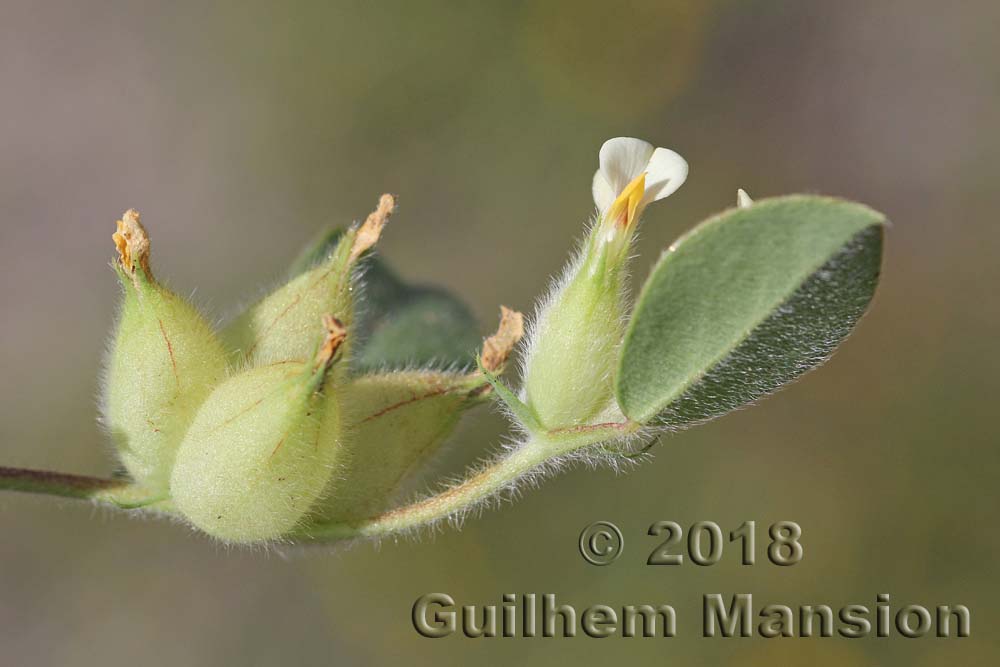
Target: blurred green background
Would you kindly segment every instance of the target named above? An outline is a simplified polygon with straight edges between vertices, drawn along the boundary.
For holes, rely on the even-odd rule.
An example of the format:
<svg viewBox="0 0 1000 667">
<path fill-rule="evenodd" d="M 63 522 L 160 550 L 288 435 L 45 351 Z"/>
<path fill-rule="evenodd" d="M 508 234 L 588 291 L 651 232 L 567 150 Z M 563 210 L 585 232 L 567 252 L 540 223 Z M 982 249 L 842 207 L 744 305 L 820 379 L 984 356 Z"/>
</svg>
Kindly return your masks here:
<svg viewBox="0 0 1000 667">
<path fill-rule="evenodd" d="M 383 190 L 398 193 L 402 204 L 381 245 L 382 254 L 409 278 L 445 285 L 467 298 L 488 331 L 502 303 L 528 311 L 566 256 L 592 209 L 590 183 L 601 141 L 615 135 L 635 135 L 681 152 L 692 166 L 686 186 L 647 214 L 636 266 L 640 279 L 663 246 L 699 219 L 733 204 L 738 186 L 757 196 L 818 191 L 864 201 L 892 218 L 882 284 L 871 311 L 831 363 L 763 404 L 664 440 L 653 460 L 626 474 L 578 468 L 526 493 L 520 501 L 429 538 L 344 547 L 253 551 L 224 548 L 181 526 L 135 519 L 49 498 L 0 493 L 0 653 L 9 665 L 523 664 L 637 662 L 685 665 L 982 665 L 1000 662 L 997 553 L 997 378 L 1000 131 L 1000 4 L 987 0 L 950 4 L 921 0 L 624 2 L 40 3 L 4 0 L 0 8 L 0 463 L 99 474 L 110 470 L 106 441 L 95 420 L 101 358 L 117 302 L 110 237 L 116 216 L 134 205 L 152 232 L 157 273 L 221 317 L 280 276 L 294 253 L 324 225 L 363 217 Z M 677 639 L 421 639 L 409 623 L 413 600 L 427 592 L 447 592 L 462 604 L 498 604 L 502 593 L 550 592 L 575 605 L 671 602 L 681 618 Z M 891 593 L 896 604 L 966 604 L 973 612 L 969 639 L 700 639 L 701 594 L 753 592 L 758 603 L 874 604 L 876 593 Z M 717 567 L 645 567 L 650 522 L 715 520 L 727 531 L 746 521 L 796 520 L 804 528 L 805 560 L 794 568 L 740 567 L 733 548 Z M 435 472 L 455 475 L 499 441 L 505 425 L 487 408 L 467 419 Z M 599 519 L 616 521 L 626 536 L 626 554 L 609 568 L 587 566 L 575 547 L 582 526 Z"/>
</svg>

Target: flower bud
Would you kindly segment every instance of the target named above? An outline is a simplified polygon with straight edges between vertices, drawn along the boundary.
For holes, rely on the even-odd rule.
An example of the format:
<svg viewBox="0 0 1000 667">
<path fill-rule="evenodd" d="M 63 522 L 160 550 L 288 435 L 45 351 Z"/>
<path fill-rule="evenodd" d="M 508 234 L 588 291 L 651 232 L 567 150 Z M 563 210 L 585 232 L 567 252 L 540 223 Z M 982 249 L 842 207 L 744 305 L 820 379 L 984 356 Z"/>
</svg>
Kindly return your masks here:
<svg viewBox="0 0 1000 667">
<path fill-rule="evenodd" d="M 524 387 L 524 400 L 533 411 L 542 425 L 549 429 L 583 424 L 596 415 L 612 398 L 612 375 L 616 348 L 623 334 L 624 298 L 624 273 L 620 267 L 606 266 L 606 254 L 597 255 L 587 252 L 576 264 L 571 266 L 551 301 L 543 306 L 534 327 L 526 368 Z"/>
<path fill-rule="evenodd" d="M 300 523 L 322 495 L 331 476 L 339 442 L 340 423 L 339 402 L 330 398 L 338 395 L 341 374 L 334 369 L 346 332 L 339 320 L 329 317 L 323 319 L 327 334 L 314 363 L 282 362 L 259 366 L 232 377 L 217 387 L 202 405 L 180 447 L 171 478 L 170 491 L 177 508 L 199 529 L 226 542 L 248 543 L 276 539 L 288 533 Z"/>
<path fill-rule="evenodd" d="M 311 268 L 298 274 L 289 282 L 246 310 L 224 330 L 223 336 L 230 348 L 237 351 L 240 359 L 254 365 L 290 361 L 307 362 L 322 331 L 319 324 L 324 313 L 334 313 L 347 327 L 351 325 L 354 296 L 352 271 L 361 255 L 375 244 L 395 206 L 393 195 L 383 194 L 378 207 L 361 226 L 350 229 L 341 236 L 329 256 Z"/>
<path fill-rule="evenodd" d="M 568 266 L 547 300 L 542 305 L 533 325 L 528 350 L 522 398 L 544 428 L 553 429 L 589 423 L 613 404 L 613 375 L 617 349 L 622 338 L 627 307 L 626 283 L 628 255 L 639 219 L 646 205 L 675 191 L 686 178 L 687 164 L 678 154 L 637 139 L 617 138 L 604 143 L 600 152 L 600 167 L 594 177 L 593 193 L 599 214 L 579 254 Z"/>
<path fill-rule="evenodd" d="M 107 360 L 103 401 L 103 418 L 125 467 L 134 479 L 154 491 L 165 490 L 176 451 L 199 405 L 226 373 L 225 352 L 210 326 L 193 306 L 155 282 L 149 268 L 149 240 L 136 211 L 128 210 L 119 222 L 114 239 L 120 255 L 115 268 L 121 280 L 124 296 L 120 316 Z"/>
</svg>

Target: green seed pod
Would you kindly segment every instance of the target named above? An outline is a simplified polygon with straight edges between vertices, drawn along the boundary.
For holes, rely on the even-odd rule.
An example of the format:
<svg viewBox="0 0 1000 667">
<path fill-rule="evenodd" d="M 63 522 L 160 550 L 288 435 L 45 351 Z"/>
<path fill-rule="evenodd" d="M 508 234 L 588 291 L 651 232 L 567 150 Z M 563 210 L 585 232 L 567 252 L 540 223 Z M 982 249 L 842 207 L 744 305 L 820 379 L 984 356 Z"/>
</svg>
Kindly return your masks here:
<svg viewBox="0 0 1000 667">
<path fill-rule="evenodd" d="M 338 396 L 341 373 L 332 368 L 346 333 L 341 323 L 330 316 L 324 319 L 328 334 L 314 365 L 291 361 L 259 366 L 232 377 L 217 387 L 202 405 L 180 447 L 171 479 L 170 492 L 179 511 L 201 530 L 227 542 L 250 543 L 280 538 L 298 525 L 322 495 L 331 476 L 339 442 L 340 416 Z"/>
<path fill-rule="evenodd" d="M 228 346 L 235 351 L 238 360 L 254 365 L 291 361 L 307 362 L 314 351 L 316 341 L 321 334 L 319 323 L 324 313 L 335 313 L 348 327 L 352 322 L 354 296 L 351 273 L 360 256 L 376 242 L 395 205 L 394 197 L 386 194 L 381 197 L 378 207 L 361 226 L 345 231 L 328 257 L 311 268 L 300 273 L 289 282 L 249 308 L 224 329 L 223 336 Z"/>
<path fill-rule="evenodd" d="M 123 286 L 124 298 L 120 316 L 107 361 L 103 400 L 103 419 L 125 467 L 134 479 L 154 492 L 165 491 L 176 451 L 199 405 L 226 373 L 225 352 L 210 326 L 193 306 L 155 282 L 149 269 L 149 240 L 136 212 L 129 209 L 118 223 L 118 230 L 114 237 L 121 258 L 114 264 Z"/>
<path fill-rule="evenodd" d="M 347 521 L 362 519 L 385 509 L 404 481 L 435 453 L 454 429 L 465 409 L 477 403 L 485 387 L 482 378 L 470 375 L 422 371 L 363 375 L 344 387 L 344 434 L 338 469 L 315 515 L 316 520 Z"/>
</svg>

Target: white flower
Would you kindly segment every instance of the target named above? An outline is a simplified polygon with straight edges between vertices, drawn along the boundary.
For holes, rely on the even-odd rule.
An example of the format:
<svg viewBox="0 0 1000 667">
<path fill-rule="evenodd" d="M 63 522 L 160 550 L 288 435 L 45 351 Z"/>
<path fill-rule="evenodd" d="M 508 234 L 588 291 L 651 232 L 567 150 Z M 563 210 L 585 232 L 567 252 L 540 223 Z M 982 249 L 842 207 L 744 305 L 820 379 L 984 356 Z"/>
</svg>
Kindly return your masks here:
<svg viewBox="0 0 1000 667">
<path fill-rule="evenodd" d="M 616 138 L 605 142 L 600 151 L 600 167 L 593 179 L 593 195 L 599 211 L 599 220 L 591 229 L 579 253 L 568 266 L 540 309 L 530 333 L 528 351 L 524 369 L 523 399 L 544 429 L 574 427 L 595 422 L 604 412 L 616 416 L 613 381 L 629 303 L 627 292 L 627 267 L 631 242 L 639 216 L 646 205 L 671 194 L 684 182 L 688 171 L 687 163 L 676 153 L 634 138 Z M 609 416 L 615 420 L 625 417 Z"/>
<path fill-rule="evenodd" d="M 670 149 L 656 148 L 646 141 L 625 137 L 617 137 L 604 142 L 599 153 L 599 168 L 595 174 L 592 188 L 594 200 L 602 218 L 606 220 L 614 207 L 613 217 L 617 218 L 624 214 L 621 225 L 629 228 L 649 203 L 666 197 L 678 189 L 685 181 L 688 173 L 688 164 L 680 155 Z"/>
</svg>

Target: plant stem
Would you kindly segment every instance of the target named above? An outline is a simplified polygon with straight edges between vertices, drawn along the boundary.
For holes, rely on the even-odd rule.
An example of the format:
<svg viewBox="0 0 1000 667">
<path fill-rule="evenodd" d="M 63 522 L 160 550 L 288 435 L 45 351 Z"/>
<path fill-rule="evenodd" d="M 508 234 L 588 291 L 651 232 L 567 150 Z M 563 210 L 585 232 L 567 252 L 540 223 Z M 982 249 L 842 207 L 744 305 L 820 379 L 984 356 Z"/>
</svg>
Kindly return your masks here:
<svg viewBox="0 0 1000 667">
<path fill-rule="evenodd" d="M 461 483 L 438 494 L 404 507 L 391 510 L 368 519 L 357 525 L 340 523 L 311 526 L 298 536 L 306 541 L 322 541 L 360 537 L 380 536 L 420 526 L 445 518 L 470 507 L 511 485 L 519 478 L 551 457 L 551 452 L 536 445 L 536 441 L 531 440 Z"/>
<path fill-rule="evenodd" d="M 4 467 L 0 466 L 0 490 L 6 490 L 49 495 L 107 503 L 122 508 L 137 507 L 147 504 L 149 494 L 141 490 L 128 480 L 117 480 L 38 470 Z"/>
<path fill-rule="evenodd" d="M 356 524 L 334 523 L 309 526 L 293 537 L 300 540 L 317 542 L 360 537 L 377 537 L 419 527 L 456 515 L 507 488 L 512 488 L 518 480 L 547 461 L 576 449 L 634 433 L 640 426 L 631 422 L 602 424 L 532 435 L 529 440 L 508 454 L 457 485 L 442 492 L 409 505 L 387 511 Z"/>
</svg>

